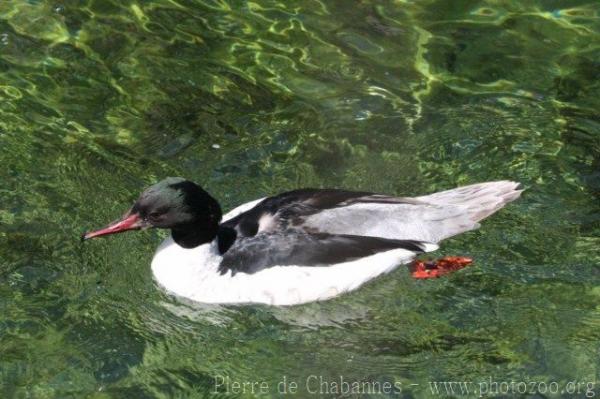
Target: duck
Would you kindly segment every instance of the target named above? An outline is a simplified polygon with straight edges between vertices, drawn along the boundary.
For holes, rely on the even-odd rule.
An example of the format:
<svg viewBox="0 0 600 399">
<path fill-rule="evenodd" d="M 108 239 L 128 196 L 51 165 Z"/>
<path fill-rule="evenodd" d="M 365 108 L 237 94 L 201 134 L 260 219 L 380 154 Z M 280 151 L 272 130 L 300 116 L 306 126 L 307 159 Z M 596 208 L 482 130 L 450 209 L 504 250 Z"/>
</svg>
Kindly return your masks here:
<svg viewBox="0 0 600 399">
<path fill-rule="evenodd" d="M 479 183 L 417 197 L 405 197 L 339 189 L 299 189 L 245 203 L 223 215 L 219 202 L 199 185 L 182 177 L 169 177 L 144 190 L 134 204 L 121 218 L 101 229 L 84 233 L 81 239 L 86 240 L 129 231 L 151 228 L 170 229 L 170 235 L 158 246 L 151 263 L 152 276 L 160 287 L 176 297 L 201 303 L 230 304 L 258 303 L 279 306 L 294 305 L 330 299 L 354 290 L 372 280 L 414 260 L 417 255 L 438 249 L 438 244 L 443 240 L 480 227 L 479 222 L 519 197 L 522 191 L 517 182 L 505 180 Z"/>
</svg>

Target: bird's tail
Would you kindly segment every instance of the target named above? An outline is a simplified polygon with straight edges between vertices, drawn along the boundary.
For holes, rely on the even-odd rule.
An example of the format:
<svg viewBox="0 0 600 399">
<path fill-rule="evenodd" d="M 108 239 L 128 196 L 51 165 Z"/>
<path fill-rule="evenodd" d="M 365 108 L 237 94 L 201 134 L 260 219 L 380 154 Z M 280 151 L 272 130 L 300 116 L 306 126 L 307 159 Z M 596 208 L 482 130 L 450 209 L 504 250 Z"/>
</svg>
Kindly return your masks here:
<svg viewBox="0 0 600 399">
<path fill-rule="evenodd" d="M 452 212 L 449 212 L 439 219 L 428 221 L 432 224 L 435 224 L 439 233 L 436 242 L 460 233 L 478 228 L 481 220 L 491 215 L 508 203 L 518 198 L 523 190 L 519 188 L 519 183 L 511 181 L 495 181 L 469 185 L 416 198 L 423 202 L 447 208 L 452 208 Z"/>
</svg>

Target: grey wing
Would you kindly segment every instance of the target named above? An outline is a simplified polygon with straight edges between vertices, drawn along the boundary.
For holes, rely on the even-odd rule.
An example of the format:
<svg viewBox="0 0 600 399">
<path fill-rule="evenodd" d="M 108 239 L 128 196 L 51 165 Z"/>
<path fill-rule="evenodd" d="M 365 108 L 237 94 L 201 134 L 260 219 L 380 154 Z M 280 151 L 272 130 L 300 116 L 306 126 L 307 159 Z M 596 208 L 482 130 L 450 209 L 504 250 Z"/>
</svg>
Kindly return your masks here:
<svg viewBox="0 0 600 399">
<path fill-rule="evenodd" d="M 415 198 L 398 198 L 374 195 L 354 199 L 345 204 L 301 217 L 301 226 L 307 230 L 326 232 L 332 234 L 345 234 L 371 236 L 402 240 L 407 239 L 432 242 L 436 243 L 444 239 L 479 227 L 479 221 L 494 213 L 508 203 L 518 198 L 522 190 L 518 190 L 518 183 L 507 181 L 497 181 L 477 184 Z"/>
</svg>

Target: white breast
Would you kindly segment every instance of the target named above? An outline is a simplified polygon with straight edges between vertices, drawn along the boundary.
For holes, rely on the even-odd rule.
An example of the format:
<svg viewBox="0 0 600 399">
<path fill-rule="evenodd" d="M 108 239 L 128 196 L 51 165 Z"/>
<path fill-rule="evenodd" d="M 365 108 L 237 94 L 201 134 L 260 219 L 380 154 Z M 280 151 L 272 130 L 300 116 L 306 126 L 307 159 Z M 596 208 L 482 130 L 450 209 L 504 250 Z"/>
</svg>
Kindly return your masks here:
<svg viewBox="0 0 600 399">
<path fill-rule="evenodd" d="M 287 266 L 275 266 L 253 274 L 237 273 L 232 276 L 231 272 L 221 275 L 217 270 L 221 257 L 217 252 L 215 243 L 207 244 L 191 249 L 183 249 L 169 237 L 159 247 L 152 262 L 152 268 L 156 281 L 170 293 L 198 302 L 209 303 L 263 303 L 273 305 L 291 305 L 328 299 L 357 288 L 364 283 L 382 274 L 390 271 L 400 264 L 410 261 L 415 256 L 413 252 L 402 249 L 392 250 L 356 260 L 325 267 Z"/>
</svg>

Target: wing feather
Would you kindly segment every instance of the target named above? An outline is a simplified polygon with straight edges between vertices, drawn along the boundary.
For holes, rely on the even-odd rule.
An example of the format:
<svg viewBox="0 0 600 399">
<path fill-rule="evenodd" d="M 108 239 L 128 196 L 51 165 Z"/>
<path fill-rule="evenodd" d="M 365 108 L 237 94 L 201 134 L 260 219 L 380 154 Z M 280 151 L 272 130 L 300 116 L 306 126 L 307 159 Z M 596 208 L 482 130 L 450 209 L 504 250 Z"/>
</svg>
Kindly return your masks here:
<svg viewBox="0 0 600 399">
<path fill-rule="evenodd" d="M 491 215 L 508 203 L 518 198 L 522 190 L 518 189 L 518 183 L 509 181 L 498 181 L 475 184 L 415 198 L 397 197 L 366 192 L 357 192 L 342 190 L 314 189 L 305 189 L 292 191 L 264 199 L 222 224 L 222 226 L 235 230 L 237 237 L 249 237 L 265 233 L 277 233 L 292 229 L 305 233 L 325 233 L 335 235 L 369 236 L 395 240 L 413 240 L 429 242 L 437 242 L 457 234 L 478 228 L 480 220 Z"/>
<path fill-rule="evenodd" d="M 222 274 L 232 270 L 233 274 L 240 272 L 252 274 L 264 269 L 275 266 L 326 266 L 364 257 L 381 252 L 397 249 L 405 249 L 415 254 L 435 249 L 430 244 L 411 240 L 393 240 L 375 237 L 367 237 L 347 235 L 309 234 L 292 230 L 279 233 L 259 234 L 253 237 L 239 238 L 235 243 L 224 255 L 219 268 Z"/>
</svg>

